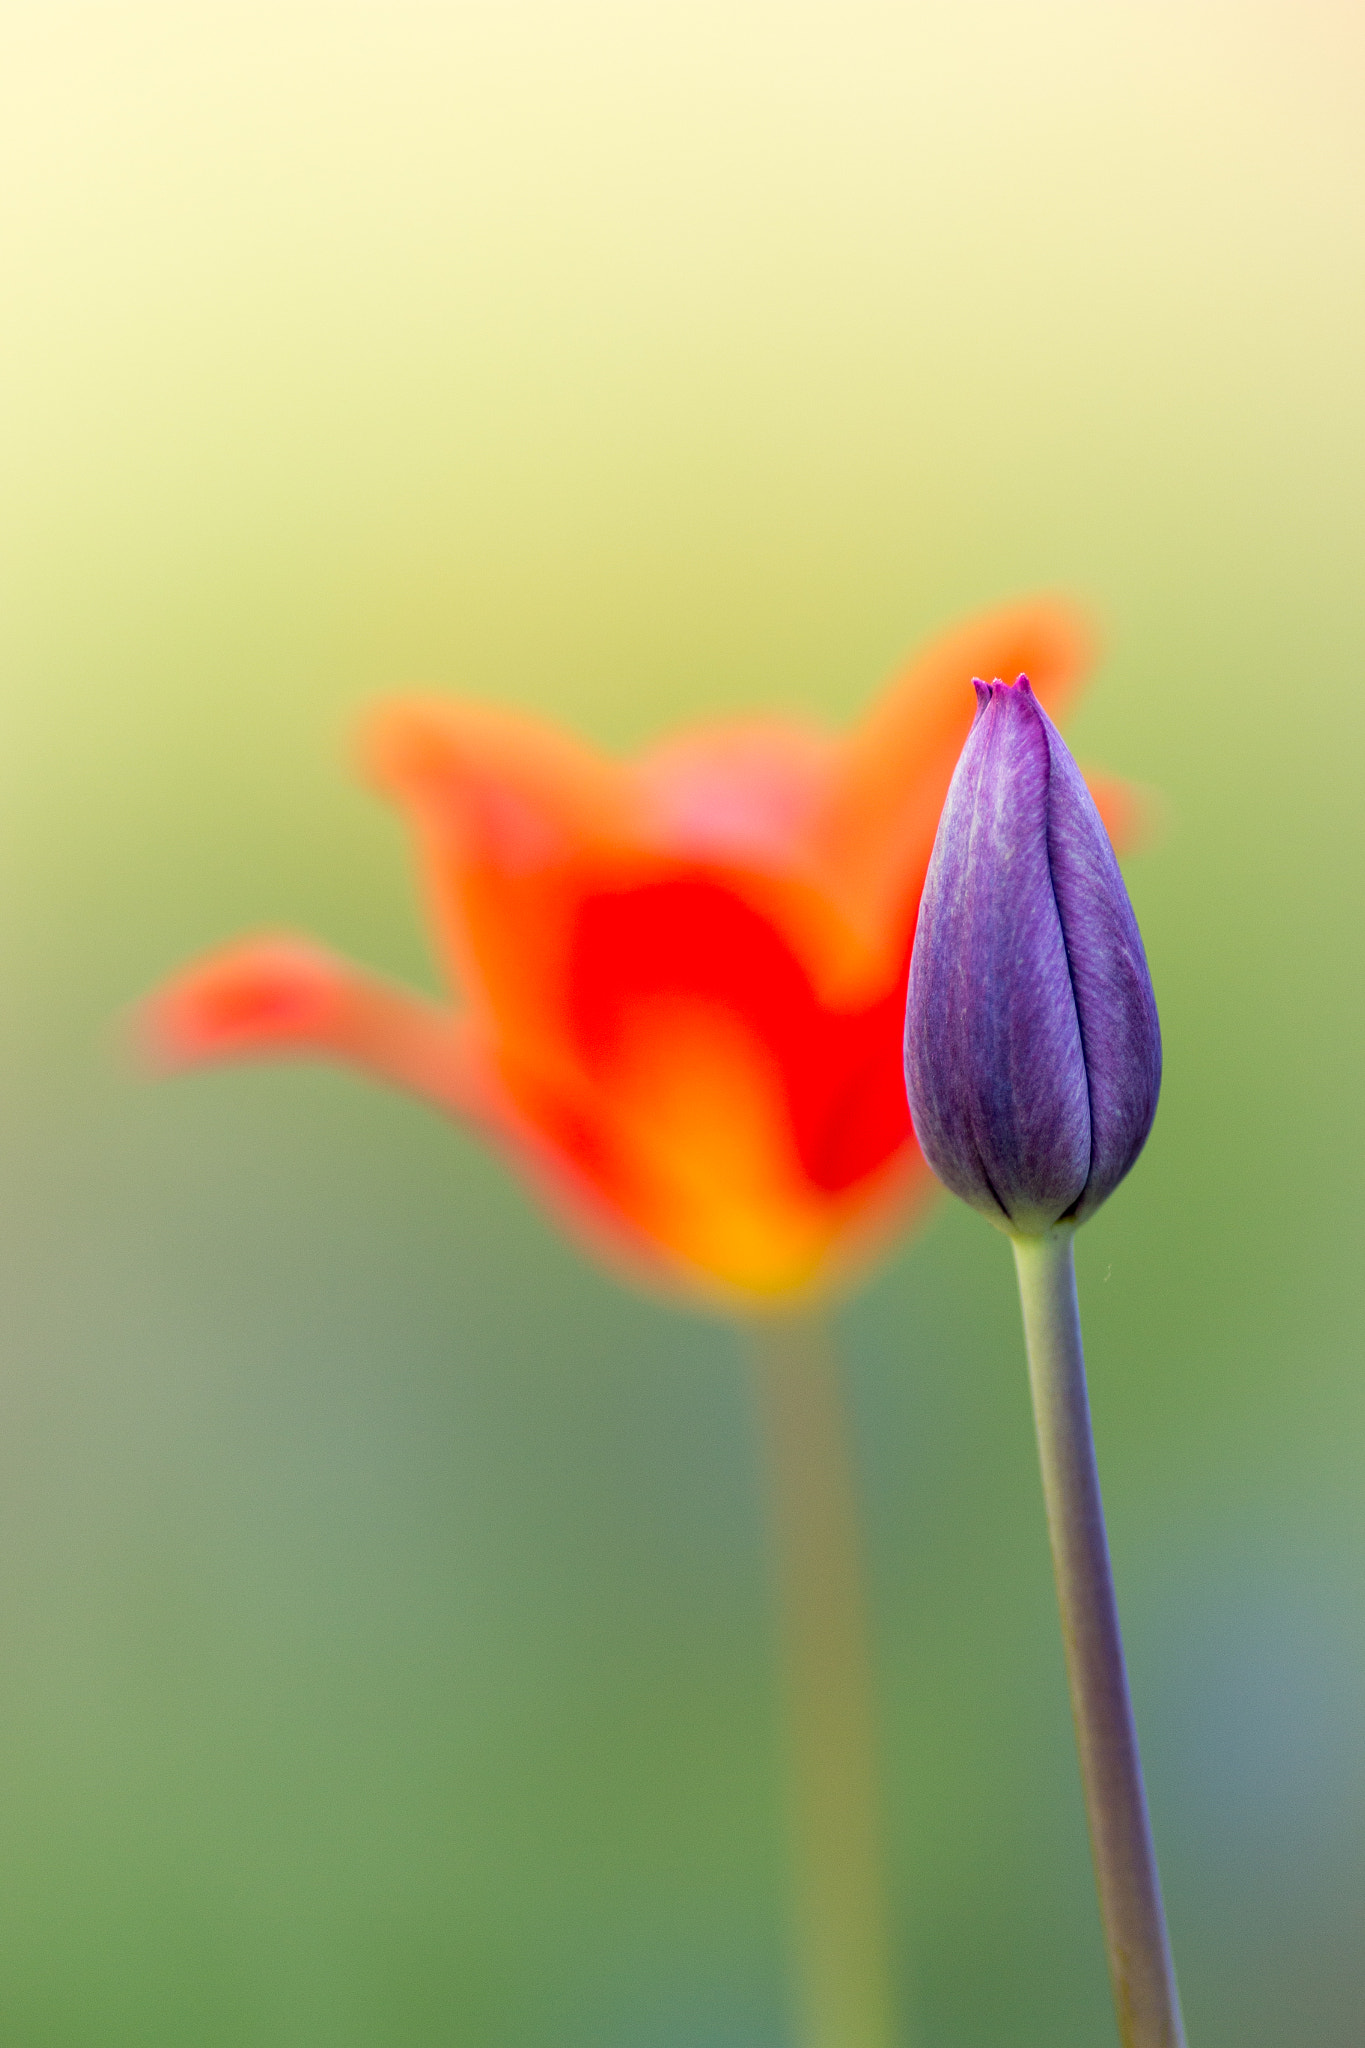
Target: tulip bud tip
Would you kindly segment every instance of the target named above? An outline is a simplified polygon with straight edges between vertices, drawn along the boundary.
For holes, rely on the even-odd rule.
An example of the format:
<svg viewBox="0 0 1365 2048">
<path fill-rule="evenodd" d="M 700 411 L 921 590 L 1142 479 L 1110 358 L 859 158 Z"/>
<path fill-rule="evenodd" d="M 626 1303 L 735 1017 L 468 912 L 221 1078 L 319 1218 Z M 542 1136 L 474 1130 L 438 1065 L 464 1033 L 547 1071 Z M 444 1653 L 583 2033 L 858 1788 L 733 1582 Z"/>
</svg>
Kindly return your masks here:
<svg viewBox="0 0 1365 2048">
<path fill-rule="evenodd" d="M 978 707 L 977 717 L 987 708 L 997 692 L 1023 696 L 1037 703 L 1027 674 L 1021 672 L 1012 686 L 997 676 L 989 683 L 978 677 L 972 678 L 972 686 L 976 694 Z"/>
</svg>

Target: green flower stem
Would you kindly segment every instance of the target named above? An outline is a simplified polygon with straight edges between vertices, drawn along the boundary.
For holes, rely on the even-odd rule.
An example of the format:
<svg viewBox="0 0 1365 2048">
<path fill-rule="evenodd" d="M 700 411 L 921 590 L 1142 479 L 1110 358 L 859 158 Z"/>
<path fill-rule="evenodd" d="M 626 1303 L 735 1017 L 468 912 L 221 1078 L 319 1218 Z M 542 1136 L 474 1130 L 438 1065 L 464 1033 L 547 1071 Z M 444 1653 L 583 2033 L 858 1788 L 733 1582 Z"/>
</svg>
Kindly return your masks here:
<svg viewBox="0 0 1365 2048">
<path fill-rule="evenodd" d="M 1045 1499 L 1081 1771 L 1120 2037 L 1125 2048 L 1185 2048 L 1120 1634 L 1090 1422 L 1070 1229 L 1042 1237 L 1014 1239 Z"/>
<path fill-rule="evenodd" d="M 827 1327 L 818 1321 L 793 1319 L 756 1325 L 752 1334 L 754 1373 L 765 1456 L 787 1747 L 797 1986 L 803 2048 L 891 2048 L 905 2039 L 896 2029 L 882 1843 L 868 1618 L 853 1465 L 836 1355 Z"/>
</svg>

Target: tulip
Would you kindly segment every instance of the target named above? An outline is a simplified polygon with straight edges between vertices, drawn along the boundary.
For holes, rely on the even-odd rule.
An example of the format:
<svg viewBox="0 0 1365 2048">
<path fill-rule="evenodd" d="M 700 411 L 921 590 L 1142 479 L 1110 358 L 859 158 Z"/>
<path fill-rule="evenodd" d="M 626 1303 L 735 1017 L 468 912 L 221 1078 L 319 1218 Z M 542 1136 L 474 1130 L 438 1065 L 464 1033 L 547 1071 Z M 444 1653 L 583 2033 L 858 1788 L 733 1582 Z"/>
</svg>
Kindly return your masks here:
<svg viewBox="0 0 1365 2048">
<path fill-rule="evenodd" d="M 924 890 L 910 972 L 905 1031 L 906 1086 L 915 1129 L 926 1159 L 945 1185 L 1009 1232 L 1035 1235 L 1065 1219 L 1080 1224 L 1104 1201 L 1137 1160 L 1154 1118 L 1161 1077 L 1161 1043 L 1156 1007 L 1137 923 L 1096 804 L 1055 727 L 1022 675 L 1016 687 L 976 682 L 977 715 L 949 789 Z"/>
<path fill-rule="evenodd" d="M 1086 636 L 1064 607 L 1036 602 L 972 622 L 927 651 L 844 737 L 779 719 L 736 722 L 675 737 L 631 763 L 612 762 L 541 722 L 465 702 L 410 701 L 381 708 L 364 737 L 367 770 L 413 825 L 441 963 L 460 1007 L 407 992 L 294 935 L 246 939 L 177 974 L 142 1010 L 143 1045 L 166 1069 L 244 1057 L 318 1055 L 414 1091 L 483 1131 L 581 1239 L 637 1279 L 753 1317 L 758 1402 L 766 1443 L 792 1765 L 806 2048 L 888 2048 L 896 2038 L 877 1834 L 870 1674 L 849 1453 L 827 1343 L 793 1311 L 848 1283 L 924 1204 L 932 1186 L 906 1107 L 899 1046 L 911 942 L 934 831 L 968 722 L 964 682 L 981 661 L 1031 666 L 1055 711 L 1069 703 L 1087 664 Z M 1133 815 L 1122 788 L 1099 786 L 1116 830 Z"/>
<path fill-rule="evenodd" d="M 1019 1282 L 1046 1505 L 1082 1775 L 1119 2029 L 1124 2048 L 1182 2048 L 1183 2034 L 1121 1640 L 1089 1414 L 1073 1256 L 1074 1233 L 1125 1177 L 1146 1142 L 1161 1080 L 1161 1043 L 1155 1002 L 1137 923 L 1097 807 L 1055 727 L 1022 674 L 1016 686 L 976 681 L 977 714 L 951 782 L 926 876 L 909 974 L 904 1044 L 907 1094 L 922 1152 L 941 1181 L 1012 1237 Z"/>
<path fill-rule="evenodd" d="M 1033 603 L 977 620 L 930 648 L 844 737 L 776 718 L 723 725 L 676 737 L 631 763 L 613 762 L 534 720 L 464 702 L 402 702 L 381 708 L 364 735 L 365 766 L 413 824 L 442 967 L 464 998 L 458 1010 L 398 988 L 291 934 L 236 942 L 182 971 L 143 1008 L 140 1030 L 153 1060 L 167 1068 L 245 1057 L 312 1055 L 338 1060 L 414 1091 L 482 1129 L 592 1248 L 654 1285 L 741 1309 L 786 1308 L 850 1283 L 923 1205 L 932 1187 L 906 1108 L 900 1050 L 905 984 L 920 893 L 944 796 L 969 723 L 964 682 L 981 660 L 1031 664 L 1054 711 L 1071 701 L 1087 661 L 1083 631 L 1061 606 Z M 1109 817 L 1123 826 L 1133 810 L 1121 787 L 1099 787 Z"/>
</svg>

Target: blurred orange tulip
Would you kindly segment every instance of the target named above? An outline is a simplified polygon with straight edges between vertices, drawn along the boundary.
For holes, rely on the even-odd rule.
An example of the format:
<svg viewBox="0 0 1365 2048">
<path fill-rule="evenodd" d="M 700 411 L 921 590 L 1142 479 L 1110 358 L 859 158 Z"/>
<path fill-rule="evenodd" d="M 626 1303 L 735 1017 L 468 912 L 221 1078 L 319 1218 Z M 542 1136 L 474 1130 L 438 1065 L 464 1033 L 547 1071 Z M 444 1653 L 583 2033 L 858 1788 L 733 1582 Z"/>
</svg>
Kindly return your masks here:
<svg viewBox="0 0 1365 2048">
<path fill-rule="evenodd" d="M 1067 607 L 1037 601 L 978 618 L 932 646 L 895 681 L 847 736 L 766 717 L 683 733 L 630 763 L 606 759 L 544 723 L 468 702 L 405 701 L 380 708 L 364 740 L 369 772 L 407 811 L 417 836 L 444 967 L 464 999 L 456 1012 L 357 970 L 306 940 L 274 935 L 242 941 L 193 964 L 152 996 L 142 1013 L 143 1040 L 162 1067 L 253 1055 L 318 1054 L 351 1063 L 474 1121 L 521 1163 L 579 1233 L 637 1274 L 742 1308 L 785 1307 L 858 1271 L 933 1186 L 913 1137 L 902 1081 L 901 1036 L 907 970 L 922 883 L 947 785 L 976 708 L 970 678 L 1027 674 L 1053 717 L 1063 716 L 1088 664 L 1088 638 Z M 1113 832 L 1129 808 L 1121 785 L 1095 789 Z"/>
</svg>

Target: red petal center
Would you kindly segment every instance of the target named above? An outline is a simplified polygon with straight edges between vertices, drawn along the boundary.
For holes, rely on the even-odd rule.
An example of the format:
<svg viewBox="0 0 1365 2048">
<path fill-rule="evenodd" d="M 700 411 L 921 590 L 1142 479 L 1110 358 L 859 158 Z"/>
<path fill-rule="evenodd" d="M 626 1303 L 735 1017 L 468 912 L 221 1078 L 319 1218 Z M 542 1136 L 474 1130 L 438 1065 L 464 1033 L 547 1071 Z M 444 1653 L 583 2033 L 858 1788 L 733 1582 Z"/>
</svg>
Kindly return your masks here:
<svg viewBox="0 0 1365 2048">
<path fill-rule="evenodd" d="M 659 1014 L 660 998 L 675 997 L 687 1005 L 713 1004 L 747 1029 L 777 1073 L 795 1151 L 810 1182 L 821 1191 L 838 1194 L 885 1163 L 911 1137 L 900 1060 L 906 962 L 891 985 L 866 1006 L 842 1011 L 821 1004 L 806 968 L 770 921 L 723 882 L 703 872 L 590 894 L 580 903 L 572 934 L 569 963 L 569 1023 L 581 1060 L 609 1089 L 611 1065 L 624 1053 L 642 1020 Z"/>
</svg>

